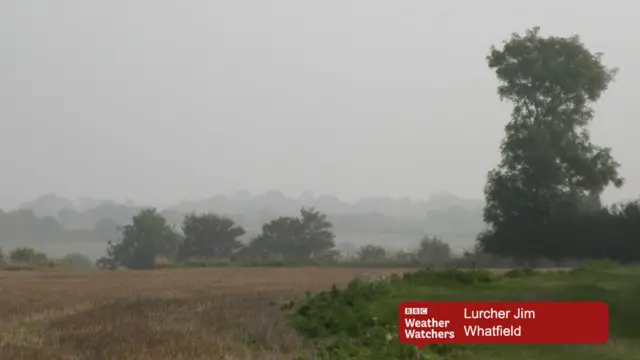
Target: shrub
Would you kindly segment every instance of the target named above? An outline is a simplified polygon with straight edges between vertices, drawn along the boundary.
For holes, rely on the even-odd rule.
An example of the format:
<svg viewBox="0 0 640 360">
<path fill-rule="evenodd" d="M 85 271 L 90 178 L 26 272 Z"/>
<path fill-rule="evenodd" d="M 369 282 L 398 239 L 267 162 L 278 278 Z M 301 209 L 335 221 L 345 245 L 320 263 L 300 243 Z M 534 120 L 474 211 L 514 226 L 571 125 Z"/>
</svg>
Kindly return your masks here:
<svg viewBox="0 0 640 360">
<path fill-rule="evenodd" d="M 46 254 L 37 251 L 32 248 L 24 247 L 19 247 L 12 250 L 9 254 L 9 258 L 10 262 L 15 263 L 19 263 L 35 265 L 44 265 L 49 263 L 49 259 L 47 258 Z"/>
<path fill-rule="evenodd" d="M 80 269 L 86 269 L 84 270 L 94 269 L 95 265 L 91 259 L 84 255 L 77 253 L 66 254 L 61 260 L 61 264 L 65 265 Z"/>
<path fill-rule="evenodd" d="M 350 336 L 357 336 L 361 329 L 375 325 L 376 320 L 371 313 L 371 309 L 369 305 L 373 300 L 388 294 L 392 291 L 392 283 L 383 281 L 364 281 L 360 279 L 353 279 L 343 290 L 334 285 L 330 290 L 321 292 L 313 296 L 308 293 L 306 303 L 298 309 L 294 317 L 294 321 L 299 331 L 312 338 L 343 333 Z"/>
<path fill-rule="evenodd" d="M 421 241 L 419 247 L 417 254 L 416 254 L 419 261 L 425 264 L 441 266 L 448 262 L 452 257 L 452 251 L 449 244 L 446 243 L 441 239 L 437 237 L 433 237 L 425 236 Z"/>
<path fill-rule="evenodd" d="M 330 290 L 307 296 L 306 300 L 293 312 L 293 322 L 298 331 L 316 344 L 315 350 L 316 358 L 329 360 L 340 359 L 402 359 L 419 358 L 426 353 L 442 355 L 448 354 L 455 347 L 448 345 L 430 346 L 420 351 L 411 346 L 405 346 L 397 341 L 397 327 L 398 305 L 401 300 L 398 295 L 404 294 L 403 298 L 409 300 L 408 294 L 414 294 L 415 289 L 431 288 L 437 285 L 448 287 L 455 285 L 465 286 L 492 282 L 498 277 L 489 272 L 481 270 L 469 271 L 450 269 L 424 269 L 411 273 L 406 273 L 402 276 L 392 276 L 387 278 L 367 279 L 355 278 L 343 290 L 335 286 Z M 291 304 L 285 304 L 284 309 L 297 308 Z"/>
<path fill-rule="evenodd" d="M 615 261 L 607 260 L 591 260 L 586 262 L 582 265 L 574 268 L 570 271 L 573 273 L 585 272 L 594 271 L 598 271 L 611 270 L 620 266 Z"/>
<path fill-rule="evenodd" d="M 489 271 L 477 269 L 478 270 L 468 270 L 450 269 L 436 270 L 429 268 L 403 274 L 403 280 L 420 285 L 443 284 L 443 283 L 469 285 L 480 283 L 488 283 L 492 282 L 496 279 L 496 275 Z"/>
<path fill-rule="evenodd" d="M 360 248 L 356 256 L 358 261 L 370 263 L 371 262 L 382 262 L 387 260 L 387 254 L 385 248 L 379 246 L 368 244 L 370 245 L 365 245 Z"/>
<path fill-rule="evenodd" d="M 519 269 L 514 269 L 509 271 L 504 274 L 505 277 L 510 278 L 527 278 L 536 275 L 537 273 L 536 271 L 530 268 L 517 268 Z"/>
</svg>

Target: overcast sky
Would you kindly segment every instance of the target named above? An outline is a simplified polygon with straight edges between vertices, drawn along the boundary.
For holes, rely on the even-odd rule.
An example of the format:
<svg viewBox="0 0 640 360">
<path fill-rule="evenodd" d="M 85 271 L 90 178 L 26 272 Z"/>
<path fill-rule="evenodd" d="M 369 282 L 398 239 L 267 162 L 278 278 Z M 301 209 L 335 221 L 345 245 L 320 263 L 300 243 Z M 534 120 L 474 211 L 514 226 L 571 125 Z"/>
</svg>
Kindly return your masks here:
<svg viewBox="0 0 640 360">
<path fill-rule="evenodd" d="M 313 1 L 217 0 L 112 0 L 3 0 L 0 9 L 0 207 L 9 207 L 51 191 L 69 197 L 91 196 L 163 206 L 184 199 L 197 199 L 244 189 L 256 192 L 275 189 L 294 196 L 305 190 L 334 194 L 346 200 L 367 196 L 422 197 L 444 190 L 463 197 L 481 197 L 487 171 L 499 161 L 497 149 L 511 108 L 497 99 L 495 75 L 488 69 L 485 59 L 491 44 L 499 44 L 511 34 L 539 24 L 544 35 L 579 35 L 591 50 L 604 52 L 606 64 L 622 68 L 617 78 L 598 105 L 591 135 L 595 143 L 611 146 L 627 183 L 623 189 L 606 192 L 607 201 L 640 195 L 640 133 L 638 99 L 640 52 L 636 41 L 640 36 L 636 7 L 632 1 L 532 1 L 317 0 Z"/>
</svg>

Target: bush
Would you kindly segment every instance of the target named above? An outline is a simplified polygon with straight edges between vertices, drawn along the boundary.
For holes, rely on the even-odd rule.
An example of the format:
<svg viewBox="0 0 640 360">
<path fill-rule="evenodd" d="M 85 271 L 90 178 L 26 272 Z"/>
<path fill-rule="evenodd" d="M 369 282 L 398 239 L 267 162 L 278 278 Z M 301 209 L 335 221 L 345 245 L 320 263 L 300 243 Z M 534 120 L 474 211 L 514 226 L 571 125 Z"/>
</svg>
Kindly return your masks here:
<svg viewBox="0 0 640 360">
<path fill-rule="evenodd" d="M 370 303 L 374 300 L 388 294 L 392 291 L 392 283 L 374 281 L 368 282 L 361 279 L 353 279 L 345 289 L 339 289 L 334 285 L 330 290 L 321 292 L 313 296 L 308 293 L 306 303 L 298 309 L 294 317 L 294 321 L 299 331 L 312 338 L 343 333 L 350 336 L 357 336 L 362 327 L 374 326 L 376 320 L 371 314 Z"/>
<path fill-rule="evenodd" d="M 34 266 L 27 264 L 8 264 L 4 265 L 3 270 L 10 271 L 18 271 L 35 270 L 38 268 Z"/>
<path fill-rule="evenodd" d="M 370 245 L 365 245 L 360 248 L 356 256 L 358 261 L 367 263 L 378 262 L 382 262 L 387 260 L 387 256 L 386 249 L 380 246 L 373 245 L 369 244 Z"/>
<path fill-rule="evenodd" d="M 524 230 L 520 224 L 513 224 L 481 233 L 477 238 L 483 249 L 496 255 L 516 257 L 524 261 L 533 262 L 545 258 L 552 263 L 559 264 L 565 259 L 579 259 L 614 260 L 624 264 L 631 264 L 640 260 L 640 202 L 630 202 L 592 211 L 556 215 L 550 218 L 544 227 L 535 227 L 531 231 Z"/>
<path fill-rule="evenodd" d="M 340 359 L 410 359 L 419 355 L 415 347 L 400 344 L 397 340 L 397 320 L 399 303 L 404 300 L 409 300 L 414 289 L 419 288 L 470 286 L 491 283 L 498 277 L 485 270 L 469 271 L 450 269 L 424 269 L 412 273 L 384 278 L 365 279 L 357 278 L 353 280 L 343 289 L 334 286 L 329 290 L 312 295 L 308 294 L 305 302 L 292 313 L 292 321 L 299 332 L 316 343 L 316 358 L 329 360 Z M 452 350 L 453 346 L 432 346 L 424 350 L 444 355 Z M 295 305 L 287 304 L 286 308 L 296 309 Z M 398 295 L 404 295 L 401 300 Z"/>
<path fill-rule="evenodd" d="M 452 256 L 452 251 L 449 245 L 441 239 L 437 237 L 433 237 L 425 236 L 421 241 L 416 255 L 419 261 L 424 264 L 438 266 L 442 266 L 451 260 Z"/>
<path fill-rule="evenodd" d="M 610 260 L 589 260 L 580 266 L 576 267 L 571 270 L 572 273 L 589 272 L 609 270 L 613 270 L 620 266 L 620 265 Z"/>
<path fill-rule="evenodd" d="M 24 247 L 18 247 L 9 252 L 9 261 L 12 263 L 19 263 L 35 265 L 46 265 L 50 262 L 46 255 L 46 254 L 37 251 L 32 248 Z"/>
<path fill-rule="evenodd" d="M 407 273 L 403 274 L 403 280 L 420 285 L 449 284 L 454 284 L 471 285 L 481 283 L 488 283 L 493 282 L 497 277 L 489 271 L 483 270 L 470 270 L 448 269 L 439 270 L 429 269 L 423 269 L 415 272 Z"/>
<path fill-rule="evenodd" d="M 512 278 L 527 278 L 536 275 L 537 273 L 536 271 L 530 268 L 517 268 L 519 269 L 514 269 L 509 271 L 504 274 L 505 277 Z"/>
<path fill-rule="evenodd" d="M 61 259 L 61 263 L 64 265 L 70 266 L 74 268 L 82 269 L 87 270 L 93 269 L 96 267 L 92 260 L 86 256 L 78 253 L 72 253 L 66 255 Z"/>
</svg>

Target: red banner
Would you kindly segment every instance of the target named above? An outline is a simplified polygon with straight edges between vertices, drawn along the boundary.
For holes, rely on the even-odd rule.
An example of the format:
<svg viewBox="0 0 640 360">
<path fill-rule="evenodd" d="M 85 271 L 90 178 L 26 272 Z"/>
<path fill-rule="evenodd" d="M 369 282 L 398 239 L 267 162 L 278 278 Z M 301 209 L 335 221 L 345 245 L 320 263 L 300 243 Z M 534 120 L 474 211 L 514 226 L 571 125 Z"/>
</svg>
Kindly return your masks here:
<svg viewBox="0 0 640 360">
<path fill-rule="evenodd" d="M 403 302 L 399 308 L 398 337 L 401 343 L 416 345 L 422 347 L 427 344 L 594 344 L 605 343 L 608 339 L 609 326 L 608 305 L 603 302 Z"/>
</svg>

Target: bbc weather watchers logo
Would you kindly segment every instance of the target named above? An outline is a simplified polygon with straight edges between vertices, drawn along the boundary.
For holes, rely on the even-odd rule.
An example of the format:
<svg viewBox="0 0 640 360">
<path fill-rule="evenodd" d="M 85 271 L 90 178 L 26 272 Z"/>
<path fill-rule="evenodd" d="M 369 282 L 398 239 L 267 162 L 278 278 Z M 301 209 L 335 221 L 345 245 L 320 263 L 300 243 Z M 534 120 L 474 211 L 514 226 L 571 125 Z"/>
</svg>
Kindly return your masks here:
<svg viewBox="0 0 640 360">
<path fill-rule="evenodd" d="M 418 308 L 414 307 L 409 307 L 404 309 L 404 314 L 407 315 L 427 315 L 428 313 L 428 308 L 424 308 L 422 307 Z"/>
</svg>

